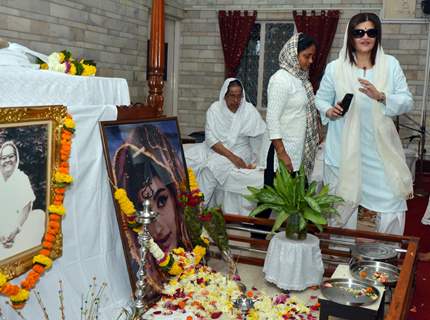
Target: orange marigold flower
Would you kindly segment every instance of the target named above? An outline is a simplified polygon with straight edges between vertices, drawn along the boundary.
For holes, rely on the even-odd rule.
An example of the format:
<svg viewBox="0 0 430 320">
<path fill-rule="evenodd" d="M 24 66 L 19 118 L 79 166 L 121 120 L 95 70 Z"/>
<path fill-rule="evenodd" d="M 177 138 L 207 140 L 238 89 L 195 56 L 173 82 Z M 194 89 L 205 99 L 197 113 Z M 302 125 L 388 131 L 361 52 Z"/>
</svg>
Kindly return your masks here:
<svg viewBox="0 0 430 320">
<path fill-rule="evenodd" d="M 11 296 L 15 295 L 19 292 L 20 288 L 18 286 L 7 283 L 7 284 L 4 285 L 0 292 L 5 295 L 7 296 Z"/>
<path fill-rule="evenodd" d="M 42 265 L 38 264 L 34 264 L 32 268 L 32 270 L 36 273 L 40 275 L 40 274 L 44 273 L 45 269 Z"/>
<path fill-rule="evenodd" d="M 68 168 L 60 167 L 59 167 L 58 171 L 64 174 L 68 174 L 69 173 L 69 169 Z"/>
<path fill-rule="evenodd" d="M 32 270 L 33 271 L 30 271 L 28 275 L 21 283 L 21 287 L 27 290 L 33 289 L 40 277 L 40 274 Z"/>
<path fill-rule="evenodd" d="M 67 162 L 60 162 L 59 167 L 65 168 L 69 168 L 69 163 Z"/>
<path fill-rule="evenodd" d="M 184 309 L 186 305 L 186 304 L 183 300 L 178 303 L 178 307 L 181 309 Z"/>
<path fill-rule="evenodd" d="M 49 216 L 49 220 L 52 221 L 58 221 L 58 223 L 61 219 L 61 216 L 57 214 L 53 213 L 52 212 Z"/>
<path fill-rule="evenodd" d="M 55 193 L 60 194 L 64 194 L 65 192 L 65 188 L 55 188 L 54 191 Z"/>
<path fill-rule="evenodd" d="M 51 234 L 47 233 L 46 233 L 44 238 L 46 242 L 47 241 L 54 242 L 55 240 L 55 236 Z"/>
<path fill-rule="evenodd" d="M 60 229 L 59 227 L 48 227 L 48 229 L 47 233 L 53 234 L 54 235 L 58 234 L 58 233 Z"/>
<path fill-rule="evenodd" d="M 70 131 L 66 130 L 62 130 L 61 134 L 62 136 L 71 137 L 72 135 L 72 133 Z"/>
<path fill-rule="evenodd" d="M 47 249 L 41 249 L 39 252 L 39 254 L 46 255 L 44 256 L 49 256 L 51 251 Z"/>
<path fill-rule="evenodd" d="M 51 235 L 55 237 L 57 236 L 59 230 L 49 229 L 48 229 L 46 233 Z"/>
<path fill-rule="evenodd" d="M 48 225 L 49 227 L 58 228 L 61 226 L 59 222 L 57 221 L 50 220 Z"/>
<path fill-rule="evenodd" d="M 53 245 L 53 243 L 48 241 L 43 241 L 42 246 L 47 249 L 52 249 Z"/>
</svg>

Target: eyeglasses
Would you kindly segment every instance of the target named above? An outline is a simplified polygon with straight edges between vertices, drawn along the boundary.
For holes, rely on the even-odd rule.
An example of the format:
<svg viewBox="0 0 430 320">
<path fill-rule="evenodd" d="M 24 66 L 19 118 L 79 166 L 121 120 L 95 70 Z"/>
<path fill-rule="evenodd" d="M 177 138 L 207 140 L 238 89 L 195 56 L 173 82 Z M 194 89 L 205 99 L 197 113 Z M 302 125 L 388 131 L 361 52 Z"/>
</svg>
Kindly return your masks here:
<svg viewBox="0 0 430 320">
<path fill-rule="evenodd" d="M 353 29 L 351 33 L 353 38 L 363 38 L 366 33 L 369 38 L 376 38 L 378 34 L 378 29 L 373 28 L 371 29 L 366 30 L 360 29 Z"/>
</svg>

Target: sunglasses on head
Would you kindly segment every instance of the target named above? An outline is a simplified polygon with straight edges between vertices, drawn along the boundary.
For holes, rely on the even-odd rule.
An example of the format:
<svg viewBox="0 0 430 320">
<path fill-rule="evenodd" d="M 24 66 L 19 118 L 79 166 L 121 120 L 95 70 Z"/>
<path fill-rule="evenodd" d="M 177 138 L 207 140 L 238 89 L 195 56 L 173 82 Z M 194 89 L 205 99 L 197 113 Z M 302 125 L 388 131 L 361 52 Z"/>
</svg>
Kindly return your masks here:
<svg viewBox="0 0 430 320">
<path fill-rule="evenodd" d="M 378 29 L 373 28 L 371 29 L 366 30 L 360 29 L 353 29 L 352 32 L 352 36 L 355 38 L 363 38 L 366 33 L 369 38 L 376 38 L 378 34 Z"/>
</svg>

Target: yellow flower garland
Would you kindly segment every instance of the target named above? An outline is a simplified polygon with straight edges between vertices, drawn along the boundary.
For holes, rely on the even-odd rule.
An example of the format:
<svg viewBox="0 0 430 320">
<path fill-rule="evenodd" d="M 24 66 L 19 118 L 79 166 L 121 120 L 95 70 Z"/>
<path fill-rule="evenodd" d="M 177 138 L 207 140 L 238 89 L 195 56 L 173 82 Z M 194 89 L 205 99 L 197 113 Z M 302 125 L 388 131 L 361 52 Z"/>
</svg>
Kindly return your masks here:
<svg viewBox="0 0 430 320">
<path fill-rule="evenodd" d="M 130 201 L 124 188 L 119 188 L 115 191 L 114 196 L 116 200 L 117 200 L 119 205 L 122 212 L 128 216 L 131 216 L 135 214 L 136 210 L 133 203 Z"/>
<path fill-rule="evenodd" d="M 20 289 L 20 291 L 15 295 L 10 297 L 10 300 L 14 303 L 19 303 L 27 301 L 29 297 L 29 291 L 28 291 L 24 289 Z"/>
<path fill-rule="evenodd" d="M 188 176 L 189 180 L 190 190 L 191 191 L 198 189 L 199 189 L 199 186 L 193 170 L 189 167 L 187 171 L 188 171 Z"/>
<path fill-rule="evenodd" d="M 7 282 L 8 280 L 6 276 L 4 274 L 0 273 L 0 288 L 4 286 Z"/>
<path fill-rule="evenodd" d="M 26 302 L 29 298 L 29 292 L 35 285 L 44 272 L 52 266 L 52 261 L 49 257 L 53 246 L 61 227 L 61 217 L 66 213 L 63 204 L 65 190 L 64 185 L 68 185 L 73 181 L 72 177 L 68 174 L 69 166 L 69 161 L 71 149 L 71 139 L 74 132 L 75 123 L 69 114 L 63 121 L 62 131 L 61 129 L 60 158 L 59 169 L 54 174 L 53 180 L 54 186 L 54 195 L 51 204 L 48 208 L 49 216 L 48 227 L 42 241 L 42 249 L 38 254 L 33 257 L 33 266 L 27 274 L 26 278 L 20 282 L 20 286 L 10 283 L 8 277 L 4 274 L 0 272 L 0 293 L 9 297 L 12 307 L 16 309 L 23 308 Z"/>
<path fill-rule="evenodd" d="M 57 183 L 64 183 L 69 184 L 73 182 L 73 177 L 71 175 L 65 174 L 59 171 L 56 171 L 54 175 L 54 181 Z"/>
<path fill-rule="evenodd" d="M 37 256 L 33 257 L 33 263 L 38 263 L 42 265 L 47 269 L 51 268 L 52 264 L 52 260 L 48 257 L 43 255 L 35 255 Z"/>
<path fill-rule="evenodd" d="M 63 205 L 51 205 L 48 207 L 48 211 L 51 213 L 55 213 L 60 215 L 64 215 L 65 213 L 65 207 L 64 209 Z"/>
</svg>

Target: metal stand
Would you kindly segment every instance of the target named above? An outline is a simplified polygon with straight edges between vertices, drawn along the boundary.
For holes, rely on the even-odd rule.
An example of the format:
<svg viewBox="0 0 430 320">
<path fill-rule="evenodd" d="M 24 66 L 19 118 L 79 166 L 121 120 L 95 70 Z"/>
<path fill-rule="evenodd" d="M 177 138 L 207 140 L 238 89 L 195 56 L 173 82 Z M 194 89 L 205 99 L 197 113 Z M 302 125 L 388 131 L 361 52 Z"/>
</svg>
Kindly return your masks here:
<svg viewBox="0 0 430 320">
<path fill-rule="evenodd" d="M 136 221 L 142 224 L 142 232 L 138 236 L 138 241 L 140 248 L 140 259 L 139 268 L 137 272 L 137 276 L 135 296 L 134 307 L 135 313 L 134 319 L 141 319 L 141 317 L 147 310 L 148 305 L 145 301 L 145 298 L 147 286 L 147 278 L 146 280 L 147 273 L 145 269 L 146 260 L 146 256 L 149 250 L 149 247 L 151 236 L 149 232 L 149 226 L 157 217 L 159 213 L 152 211 L 150 200 L 153 195 L 153 191 L 150 186 L 150 180 L 146 180 L 142 193 L 144 198 L 142 211 L 137 211 Z"/>
</svg>

